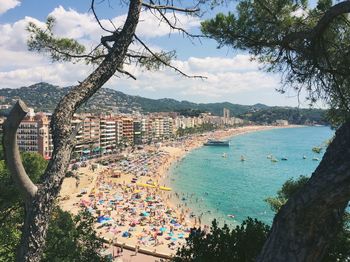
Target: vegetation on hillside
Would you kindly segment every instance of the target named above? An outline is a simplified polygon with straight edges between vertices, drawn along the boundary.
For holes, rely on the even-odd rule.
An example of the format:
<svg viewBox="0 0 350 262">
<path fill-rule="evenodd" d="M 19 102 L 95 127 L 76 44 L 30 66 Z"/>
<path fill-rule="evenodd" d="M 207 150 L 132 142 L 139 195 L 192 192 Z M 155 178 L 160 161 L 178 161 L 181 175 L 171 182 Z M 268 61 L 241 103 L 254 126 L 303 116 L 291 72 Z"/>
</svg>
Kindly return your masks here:
<svg viewBox="0 0 350 262">
<path fill-rule="evenodd" d="M 223 112 L 223 108 L 228 108 L 231 115 L 262 124 L 266 123 L 270 124 L 279 119 L 285 119 L 294 124 L 306 124 L 310 123 L 327 124 L 325 117 L 326 110 L 314 109 L 302 109 L 287 107 L 271 107 L 261 104 L 251 105 L 253 106 L 233 104 L 228 102 L 218 103 L 194 103 L 186 101 L 179 101 L 167 98 L 161 99 L 151 99 L 138 96 L 127 95 L 121 92 L 106 88 L 102 88 L 87 102 L 81 107 L 80 112 L 119 112 L 130 113 L 134 110 L 139 110 L 145 112 L 179 112 L 179 114 L 186 116 L 197 116 L 201 113 L 207 112 L 213 115 L 222 116 Z M 37 111 L 52 112 L 60 99 L 71 89 L 68 87 L 62 88 L 45 83 L 38 83 L 28 87 L 22 87 L 18 89 L 0 89 L 0 96 L 4 96 L 7 98 L 5 102 L 12 103 L 14 99 L 20 98 Z"/>
</svg>

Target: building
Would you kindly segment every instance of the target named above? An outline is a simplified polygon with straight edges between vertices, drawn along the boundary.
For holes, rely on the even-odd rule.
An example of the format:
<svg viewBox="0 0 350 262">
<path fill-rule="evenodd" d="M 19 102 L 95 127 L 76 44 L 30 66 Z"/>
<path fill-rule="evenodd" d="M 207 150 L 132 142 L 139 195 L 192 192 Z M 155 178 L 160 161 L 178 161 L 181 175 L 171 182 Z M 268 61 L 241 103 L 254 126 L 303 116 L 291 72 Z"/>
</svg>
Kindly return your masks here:
<svg viewBox="0 0 350 262">
<path fill-rule="evenodd" d="M 117 146 L 120 146 L 122 144 L 123 140 L 123 121 L 120 119 L 115 119 L 115 124 L 116 128 L 115 126 L 116 134 L 116 140 Z"/>
<path fill-rule="evenodd" d="M 142 144 L 142 126 L 141 121 L 137 120 L 134 120 L 133 123 L 133 143 L 134 145 L 138 145 Z"/>
<path fill-rule="evenodd" d="M 116 124 L 115 119 L 111 118 L 104 118 L 100 119 L 100 145 L 102 153 L 107 152 L 105 153 L 109 153 L 111 152 L 115 149 L 117 145 L 116 134 Z"/>
<path fill-rule="evenodd" d="M 280 119 L 282 120 L 277 120 L 275 121 L 276 125 L 281 126 L 287 126 L 289 124 L 288 120 L 284 120 Z"/>
<path fill-rule="evenodd" d="M 128 117 L 124 117 L 120 119 L 122 120 L 123 133 L 123 142 L 127 144 L 128 145 L 132 145 L 134 141 L 134 134 L 133 127 L 134 129 L 133 119 Z"/>
<path fill-rule="evenodd" d="M 223 118 L 224 118 L 223 120 L 224 124 L 228 124 L 228 123 L 230 119 L 230 110 L 226 108 L 224 108 L 223 111 Z"/>
<path fill-rule="evenodd" d="M 43 113 L 34 114 L 32 109 L 28 114 L 22 121 L 19 126 L 17 132 L 17 142 L 20 151 L 27 152 L 36 152 L 40 154 L 47 159 L 51 158 L 53 149 L 52 139 L 49 126 L 50 122 L 49 116 Z"/>
</svg>

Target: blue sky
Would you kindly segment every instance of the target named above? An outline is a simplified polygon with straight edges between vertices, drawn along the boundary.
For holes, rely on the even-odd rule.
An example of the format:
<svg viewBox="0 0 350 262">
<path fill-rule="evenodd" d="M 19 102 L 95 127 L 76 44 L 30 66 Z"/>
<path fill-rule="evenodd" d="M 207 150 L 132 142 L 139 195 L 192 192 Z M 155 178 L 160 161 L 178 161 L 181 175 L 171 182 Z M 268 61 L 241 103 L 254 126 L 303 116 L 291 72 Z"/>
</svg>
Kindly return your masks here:
<svg viewBox="0 0 350 262">
<path fill-rule="evenodd" d="M 153 98 L 159 98 L 168 97 L 180 100 L 187 100 L 195 102 L 221 102 L 225 101 L 242 104 L 264 103 L 270 105 L 279 105 L 298 106 L 298 101 L 293 92 L 282 95 L 274 90 L 280 87 L 280 79 L 278 75 L 268 74 L 260 70 L 258 63 L 250 61 L 249 54 L 227 48 L 217 49 L 217 44 L 214 40 L 204 39 L 193 43 L 175 32 L 171 32 L 166 24 L 160 24 L 149 12 L 143 12 L 137 31 L 138 35 L 155 50 L 176 50 L 178 56 L 172 63 L 188 74 L 198 74 L 206 76 L 207 80 L 189 79 L 185 78 L 168 69 L 152 72 L 132 66 L 126 68 L 137 77 L 137 81 L 123 77 L 114 77 L 105 86 L 130 94 Z M 73 37 L 81 41 L 89 48 L 97 43 L 103 33 L 98 27 L 89 9 L 90 1 L 86 0 L 45 1 L 39 0 L 0 0 L 0 58 L 0 88 L 16 88 L 42 81 L 61 86 L 73 85 L 85 78 L 94 69 L 83 64 L 57 63 L 51 63 L 45 56 L 27 51 L 26 42 L 28 35 L 25 28 L 29 21 L 33 21 L 38 24 L 43 23 L 49 14 L 55 16 L 58 24 L 54 32 L 61 36 Z M 99 4 L 96 9 L 101 19 L 108 25 L 108 19 L 113 20 L 115 24 L 121 24 L 126 15 L 126 6 L 120 5 L 119 1 L 111 1 L 112 7 L 107 6 L 108 1 Z M 179 16 L 180 22 L 188 31 L 198 33 L 201 20 L 212 17 L 219 11 L 227 12 L 234 9 L 232 5 L 226 6 L 212 10 L 208 9 L 205 15 L 199 18 Z M 131 48 L 141 48 L 136 45 Z M 307 106 L 306 102 L 300 106 Z"/>
</svg>

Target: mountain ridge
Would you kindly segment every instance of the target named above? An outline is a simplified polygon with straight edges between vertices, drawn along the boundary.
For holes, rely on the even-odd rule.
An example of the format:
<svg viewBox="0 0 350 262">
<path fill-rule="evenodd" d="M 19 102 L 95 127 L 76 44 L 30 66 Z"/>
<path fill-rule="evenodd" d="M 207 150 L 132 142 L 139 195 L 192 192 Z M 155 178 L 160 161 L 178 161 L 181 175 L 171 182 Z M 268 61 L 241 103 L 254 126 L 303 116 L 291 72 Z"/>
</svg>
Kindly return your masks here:
<svg viewBox="0 0 350 262">
<path fill-rule="evenodd" d="M 234 104 L 229 102 L 207 103 L 196 103 L 185 100 L 180 101 L 170 98 L 152 99 L 139 96 L 129 95 L 119 91 L 108 88 L 102 88 L 90 99 L 85 103 L 79 111 L 82 112 L 92 112 L 96 113 L 105 112 L 114 112 L 131 113 L 136 111 L 140 111 L 145 113 L 158 112 L 167 112 L 174 111 L 179 112 L 184 115 L 197 115 L 202 112 L 208 112 L 214 115 L 222 116 L 223 108 L 228 108 L 232 116 L 239 117 L 261 123 L 271 123 L 277 119 L 286 119 L 295 124 L 303 124 L 308 121 L 320 124 L 324 124 L 324 114 L 325 110 L 315 109 L 301 109 L 289 107 L 268 106 L 260 103 L 253 105 L 246 105 Z M 0 96 L 6 97 L 5 102 L 10 103 L 19 98 L 26 102 L 29 107 L 33 107 L 36 111 L 53 112 L 60 98 L 69 91 L 72 87 L 61 87 L 42 82 L 28 86 L 24 86 L 16 89 L 5 88 L 0 90 Z"/>
</svg>

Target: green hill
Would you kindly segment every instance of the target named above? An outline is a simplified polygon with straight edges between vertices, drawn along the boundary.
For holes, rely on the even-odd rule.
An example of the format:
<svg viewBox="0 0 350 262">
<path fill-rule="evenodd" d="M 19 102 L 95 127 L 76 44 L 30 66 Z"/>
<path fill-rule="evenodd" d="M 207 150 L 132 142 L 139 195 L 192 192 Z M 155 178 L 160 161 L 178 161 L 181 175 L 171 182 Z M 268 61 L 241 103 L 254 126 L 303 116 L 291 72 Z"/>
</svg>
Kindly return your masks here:
<svg viewBox="0 0 350 262">
<path fill-rule="evenodd" d="M 112 89 L 106 88 L 102 88 L 85 104 L 81 107 L 80 112 L 84 111 L 97 113 L 102 112 L 115 112 L 130 113 L 134 111 L 149 112 L 166 112 L 175 111 L 185 115 L 197 115 L 202 112 L 209 112 L 215 115 L 221 116 L 224 108 L 228 108 L 233 116 L 237 116 L 259 123 L 271 123 L 278 119 L 287 119 L 290 123 L 301 124 L 312 122 L 320 124 L 325 124 L 324 117 L 325 110 L 307 109 L 301 109 L 286 107 L 270 107 L 262 104 L 250 105 L 245 105 L 233 104 L 228 102 L 216 103 L 195 103 L 187 101 L 178 101 L 170 98 L 156 99 L 151 99 L 138 96 L 128 95 Z M 4 103 L 8 103 L 12 104 L 16 99 L 20 98 L 26 102 L 28 106 L 32 107 L 37 111 L 52 112 L 56 106 L 60 98 L 67 93 L 70 87 L 63 88 L 46 83 L 38 83 L 33 85 L 16 89 L 0 89 L 0 95 L 5 97 Z"/>
</svg>

